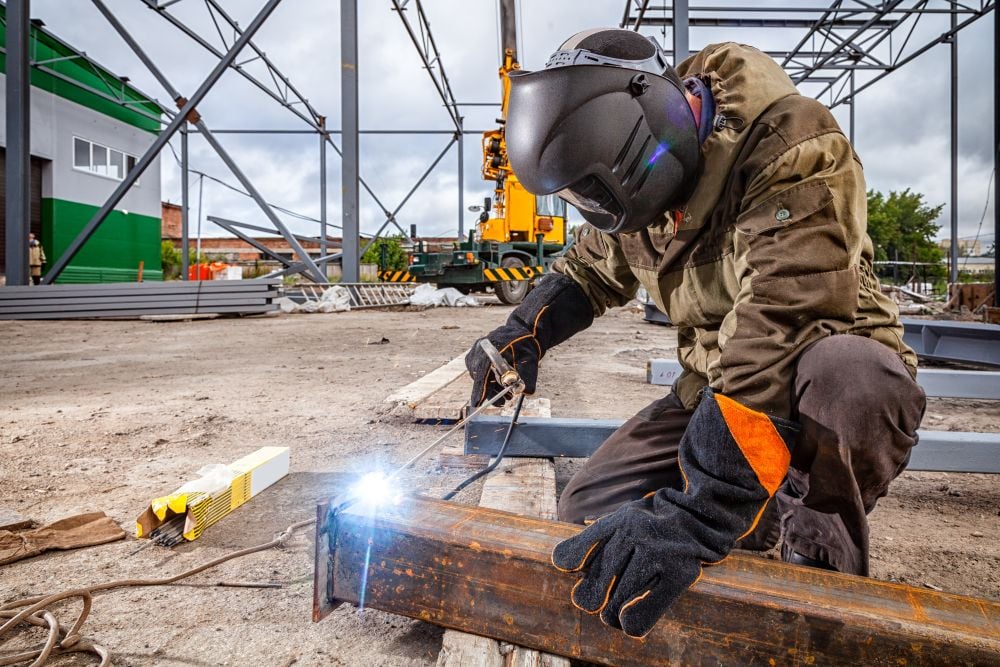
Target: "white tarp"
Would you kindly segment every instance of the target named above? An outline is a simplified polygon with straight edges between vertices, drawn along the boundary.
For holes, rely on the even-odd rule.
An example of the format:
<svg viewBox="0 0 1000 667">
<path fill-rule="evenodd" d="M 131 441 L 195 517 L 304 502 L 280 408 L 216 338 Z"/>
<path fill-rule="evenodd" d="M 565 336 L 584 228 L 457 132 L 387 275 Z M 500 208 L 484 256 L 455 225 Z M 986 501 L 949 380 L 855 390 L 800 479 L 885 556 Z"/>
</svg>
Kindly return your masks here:
<svg viewBox="0 0 1000 667">
<path fill-rule="evenodd" d="M 282 313 L 313 313 L 320 312 L 324 313 L 348 311 L 352 308 L 350 304 L 351 298 L 346 287 L 334 286 L 323 292 L 319 300 L 308 300 L 300 304 L 287 297 L 282 297 L 274 301 Z"/>
<path fill-rule="evenodd" d="M 455 288 L 447 288 L 437 289 L 430 284 L 420 284 L 409 299 L 410 305 L 461 307 L 474 307 L 482 305 L 477 299 L 470 295 L 464 295 Z"/>
</svg>

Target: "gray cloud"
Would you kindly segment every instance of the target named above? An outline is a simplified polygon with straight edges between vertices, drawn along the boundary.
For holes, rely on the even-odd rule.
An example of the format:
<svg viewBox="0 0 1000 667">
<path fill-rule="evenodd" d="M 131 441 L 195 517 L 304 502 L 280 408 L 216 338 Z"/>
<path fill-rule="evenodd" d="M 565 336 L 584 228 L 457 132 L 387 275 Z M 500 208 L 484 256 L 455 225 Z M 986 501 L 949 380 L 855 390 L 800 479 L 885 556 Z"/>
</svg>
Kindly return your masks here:
<svg viewBox="0 0 1000 667">
<path fill-rule="evenodd" d="M 948 49 L 942 45 L 858 96 L 857 147 L 865 164 L 869 187 L 885 190 L 908 187 L 925 193 L 932 204 L 949 201 L 948 150 Z M 359 25 L 362 127 L 371 129 L 421 128 L 450 129 L 449 120 L 388 0 L 361 1 Z M 284 0 L 255 40 L 328 119 L 328 127 L 340 127 L 339 3 Z M 973 235 L 983 209 L 992 161 L 992 22 L 983 19 L 961 34 L 960 236 Z M 494 1 L 428 0 L 424 4 L 459 102 L 495 101 L 499 98 L 496 8 Z M 219 136 L 267 199 L 308 216 L 318 217 L 318 138 L 296 136 Z M 63 0 L 34 0 L 33 13 L 47 22 L 48 28 L 166 103 L 164 92 L 89 3 L 68 3 Z M 190 94 L 216 61 L 137 0 L 106 0 L 180 90 Z M 560 0 L 521 4 L 522 64 L 537 69 L 560 41 L 577 30 L 619 22 L 622 0 L 583 3 Z M 446 136 L 363 138 L 360 170 L 387 207 L 393 208 L 446 142 Z M 304 124 L 231 71 L 220 82 L 199 109 L 211 128 L 304 128 Z M 454 147 L 398 216 L 404 226 L 415 222 L 424 234 L 456 233 L 458 212 L 456 157 Z M 692 30 L 692 48 L 730 39 L 769 49 L 786 49 L 801 34 L 798 30 Z M 249 200 L 206 180 L 203 208 L 206 213 L 261 223 L 263 217 Z M 465 137 L 465 203 L 478 203 L 492 188 L 479 177 L 480 148 L 477 136 Z M 218 46 L 221 42 L 201 1 L 183 0 L 169 8 Z M 192 137 L 192 166 L 236 185 L 236 181 L 200 138 Z M 340 222 L 340 163 L 331 150 L 329 164 L 329 221 Z M 180 173 L 169 154 L 163 155 L 163 199 L 180 200 Z M 465 107 L 466 128 L 492 128 L 497 108 Z M 226 9 L 245 26 L 263 3 L 259 0 L 226 0 Z M 363 194 L 363 230 L 373 232 L 383 220 L 377 207 Z M 937 32 L 943 23 L 927 20 L 914 39 Z M 316 234 L 317 226 L 287 218 L 295 231 Z M 246 69 L 264 77 L 260 63 L 247 63 Z M 847 129 L 846 109 L 834 112 Z"/>
</svg>

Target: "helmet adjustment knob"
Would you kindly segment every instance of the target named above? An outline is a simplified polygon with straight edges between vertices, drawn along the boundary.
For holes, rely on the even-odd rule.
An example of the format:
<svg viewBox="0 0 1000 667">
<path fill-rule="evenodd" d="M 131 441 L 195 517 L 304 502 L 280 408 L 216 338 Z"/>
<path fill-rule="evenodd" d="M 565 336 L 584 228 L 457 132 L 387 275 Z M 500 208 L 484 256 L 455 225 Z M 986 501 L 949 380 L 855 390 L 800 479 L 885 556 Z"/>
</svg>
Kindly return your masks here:
<svg viewBox="0 0 1000 667">
<path fill-rule="evenodd" d="M 634 96 L 640 96 L 644 94 L 650 86 L 650 85 L 645 74 L 641 73 L 633 76 L 629 84 L 630 90 Z"/>
</svg>

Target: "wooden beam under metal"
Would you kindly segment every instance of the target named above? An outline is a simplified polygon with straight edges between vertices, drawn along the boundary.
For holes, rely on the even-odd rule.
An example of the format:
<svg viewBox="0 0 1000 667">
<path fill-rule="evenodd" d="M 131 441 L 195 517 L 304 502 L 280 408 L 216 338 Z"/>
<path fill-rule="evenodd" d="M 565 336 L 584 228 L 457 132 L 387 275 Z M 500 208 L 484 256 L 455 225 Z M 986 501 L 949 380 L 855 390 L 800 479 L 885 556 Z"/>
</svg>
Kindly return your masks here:
<svg viewBox="0 0 1000 667">
<path fill-rule="evenodd" d="M 407 497 L 370 515 L 348 511 L 331 516 L 329 504 L 318 506 L 314 620 L 319 620 L 343 602 L 358 604 L 440 625 L 590 662 L 609 665 L 696 664 L 877 664 L 936 665 L 992 664 L 1000 653 L 1000 603 L 784 564 L 757 557 L 735 555 L 709 568 L 643 641 L 631 639 L 572 606 L 569 595 L 577 576 L 556 571 L 548 561 L 554 544 L 581 531 L 579 526 L 417 497 Z"/>
</svg>

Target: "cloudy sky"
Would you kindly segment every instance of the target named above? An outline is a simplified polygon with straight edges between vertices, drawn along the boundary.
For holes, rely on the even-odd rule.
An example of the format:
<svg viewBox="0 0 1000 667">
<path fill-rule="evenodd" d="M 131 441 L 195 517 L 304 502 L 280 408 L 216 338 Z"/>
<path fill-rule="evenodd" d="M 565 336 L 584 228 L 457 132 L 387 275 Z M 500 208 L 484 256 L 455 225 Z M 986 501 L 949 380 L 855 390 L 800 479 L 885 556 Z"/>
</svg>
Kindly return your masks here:
<svg viewBox="0 0 1000 667">
<path fill-rule="evenodd" d="M 938 46 L 858 96 L 856 147 L 864 162 L 869 186 L 885 191 L 909 188 L 924 193 L 930 203 L 949 204 L 949 46 Z M 359 0 L 360 113 L 362 129 L 450 129 L 449 120 L 389 0 Z M 339 1 L 283 0 L 255 41 L 297 86 L 334 129 L 340 127 Z M 986 17 L 963 31 L 960 38 L 960 237 L 974 237 L 983 214 L 992 165 L 992 17 Z M 460 102 L 494 102 L 499 98 L 496 0 L 423 0 L 456 99 Z M 309 217 L 319 217 L 319 141 L 315 136 L 227 135 L 219 137 L 267 200 Z M 50 30 L 161 101 L 170 99 L 87 0 L 33 0 L 33 15 L 44 20 Z M 527 69 L 538 68 L 563 38 L 583 28 L 618 25 L 624 5 L 622 0 L 520 0 L 521 64 Z M 449 140 L 447 136 L 367 135 L 361 139 L 361 175 L 389 209 L 393 209 Z M 105 0 L 180 91 L 190 95 L 214 64 L 215 59 L 138 0 Z M 227 73 L 198 109 L 210 128 L 306 128 L 305 124 L 232 71 Z M 454 147 L 397 216 L 402 225 L 416 224 L 422 236 L 455 235 L 458 226 L 457 155 Z M 691 34 L 692 50 L 717 41 L 736 40 L 766 49 L 790 49 L 804 32 L 796 29 L 694 29 Z M 206 179 L 202 213 L 263 224 L 263 216 L 250 200 Z M 479 137 L 466 135 L 463 206 L 480 202 L 492 187 L 479 178 Z M 169 10 L 216 45 L 222 44 L 203 0 L 179 0 Z M 200 138 L 191 137 L 192 167 L 234 185 L 235 179 Z M 180 201 L 180 173 L 169 150 L 162 158 L 163 200 Z M 329 160 L 329 221 L 340 222 L 340 162 L 331 150 Z M 244 26 L 254 17 L 264 0 L 223 0 L 228 12 Z M 465 107 L 466 129 L 492 128 L 496 108 Z M 948 17 L 925 17 L 911 39 L 915 45 L 944 31 Z M 373 232 L 382 222 L 380 210 L 362 193 L 362 231 Z M 318 225 L 284 215 L 293 230 L 315 235 Z M 992 195 L 981 238 L 992 242 Z M 192 180 L 192 206 L 198 207 L 198 181 Z M 205 222 L 204 235 L 221 235 L 220 230 Z M 846 130 L 847 108 L 834 110 Z M 266 78 L 258 62 L 245 67 Z M 643 31 L 671 41 L 654 28 Z M 947 227 L 949 210 L 946 205 L 941 222 Z M 732 0 L 714 0 L 713 5 L 733 4 Z M 945 6 L 945 0 L 931 0 L 931 6 Z M 808 6 L 824 6 L 823 0 L 812 0 Z M 467 226 L 476 214 L 464 213 Z M 221 31 L 230 44 L 232 33 Z"/>
</svg>

